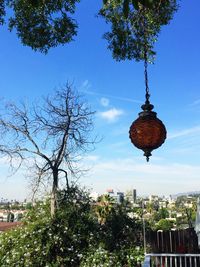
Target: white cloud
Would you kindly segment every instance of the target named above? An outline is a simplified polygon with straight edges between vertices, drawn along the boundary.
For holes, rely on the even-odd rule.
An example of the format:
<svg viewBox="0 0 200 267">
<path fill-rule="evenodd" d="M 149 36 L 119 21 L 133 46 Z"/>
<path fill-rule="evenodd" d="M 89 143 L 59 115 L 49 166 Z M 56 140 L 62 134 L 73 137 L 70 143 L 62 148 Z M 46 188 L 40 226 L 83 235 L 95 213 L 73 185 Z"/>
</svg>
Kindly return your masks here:
<svg viewBox="0 0 200 267">
<path fill-rule="evenodd" d="M 83 92 L 87 93 L 88 90 L 91 86 L 90 82 L 86 79 L 84 82 L 83 80 L 83 82 L 80 87 L 80 88 Z"/>
<path fill-rule="evenodd" d="M 111 109 L 110 109 L 104 112 L 100 112 L 99 114 L 102 118 L 108 120 L 106 121 L 112 122 L 116 121 L 119 117 L 120 116 L 124 114 L 124 111 L 120 109 L 113 108 Z"/>
<path fill-rule="evenodd" d="M 100 104 L 105 107 L 108 107 L 109 106 L 109 102 L 110 102 L 108 98 L 104 98 L 103 96 L 100 100 Z"/>
<path fill-rule="evenodd" d="M 168 139 L 172 139 L 180 137 L 185 136 L 193 135 L 197 133 L 199 134 L 200 130 L 200 126 L 195 126 L 197 127 L 193 127 L 186 129 L 173 133 L 168 134 Z"/>
<path fill-rule="evenodd" d="M 89 84 L 86 83 L 87 79 L 82 85 L 83 88 L 84 83 L 87 90 L 85 90 L 85 93 L 91 95 L 98 96 L 106 98 L 117 99 L 115 100 L 123 101 L 127 102 L 134 103 L 142 104 L 143 102 L 139 100 L 126 97 L 116 96 L 117 95 L 104 94 L 100 93 L 90 90 L 87 89 L 91 87 L 91 86 L 89 82 L 87 83 Z"/>
</svg>

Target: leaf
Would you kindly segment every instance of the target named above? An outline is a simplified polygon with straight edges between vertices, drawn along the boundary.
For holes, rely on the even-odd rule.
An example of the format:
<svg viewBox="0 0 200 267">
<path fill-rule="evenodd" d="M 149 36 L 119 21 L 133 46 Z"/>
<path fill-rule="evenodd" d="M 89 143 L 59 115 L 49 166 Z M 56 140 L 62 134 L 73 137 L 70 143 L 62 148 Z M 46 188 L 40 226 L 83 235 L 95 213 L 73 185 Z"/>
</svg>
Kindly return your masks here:
<svg viewBox="0 0 200 267">
<path fill-rule="evenodd" d="M 124 18 L 125 17 L 127 20 L 129 13 L 130 9 L 129 8 L 129 0 L 124 0 L 123 7 Z"/>
<path fill-rule="evenodd" d="M 103 0 L 103 4 L 106 5 L 108 2 L 108 0 Z"/>
<path fill-rule="evenodd" d="M 144 6 L 145 6 L 145 0 L 138 0 L 138 2 Z"/>
<path fill-rule="evenodd" d="M 139 8 L 138 2 L 140 1 L 136 0 L 132 0 L 132 3 L 135 9 L 138 10 Z"/>
<path fill-rule="evenodd" d="M 152 8 L 153 6 L 153 0 L 145 0 L 145 6 L 148 8 Z"/>
<path fill-rule="evenodd" d="M 32 6 L 37 8 L 39 5 L 39 1 L 37 0 L 30 0 L 30 2 Z"/>
<path fill-rule="evenodd" d="M 138 0 L 138 2 L 140 2 L 144 7 L 148 8 L 152 8 L 153 6 L 153 0 Z"/>
</svg>

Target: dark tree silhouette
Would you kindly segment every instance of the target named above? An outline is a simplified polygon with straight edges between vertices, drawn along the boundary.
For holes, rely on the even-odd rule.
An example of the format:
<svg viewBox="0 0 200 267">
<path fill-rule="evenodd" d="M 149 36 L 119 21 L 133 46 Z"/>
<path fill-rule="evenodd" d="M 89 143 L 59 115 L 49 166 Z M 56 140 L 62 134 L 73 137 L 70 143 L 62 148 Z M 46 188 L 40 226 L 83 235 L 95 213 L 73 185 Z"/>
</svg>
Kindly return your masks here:
<svg viewBox="0 0 200 267">
<path fill-rule="evenodd" d="M 51 213 L 53 217 L 58 204 L 57 195 L 59 183 L 59 178 L 65 176 L 66 180 L 66 185 L 69 189 L 69 183 L 68 174 L 76 175 L 81 171 L 78 165 L 74 164 L 81 152 L 86 152 L 94 144 L 94 140 L 91 140 L 90 134 L 93 127 L 93 123 L 92 119 L 94 112 L 91 111 L 88 105 L 78 93 L 73 90 L 71 85 L 67 84 L 66 87 L 56 92 L 54 96 L 45 98 L 41 104 L 33 105 L 29 108 L 23 103 L 20 106 L 15 104 L 7 104 L 5 114 L 1 113 L 0 120 L 0 136 L 1 140 L 0 151 L 1 155 L 8 157 L 11 165 L 15 170 L 19 169 L 25 161 L 31 157 L 36 176 L 34 191 L 35 193 L 41 184 L 46 178 L 52 182 L 51 200 Z M 15 162 L 18 162 L 17 167 Z"/>
</svg>

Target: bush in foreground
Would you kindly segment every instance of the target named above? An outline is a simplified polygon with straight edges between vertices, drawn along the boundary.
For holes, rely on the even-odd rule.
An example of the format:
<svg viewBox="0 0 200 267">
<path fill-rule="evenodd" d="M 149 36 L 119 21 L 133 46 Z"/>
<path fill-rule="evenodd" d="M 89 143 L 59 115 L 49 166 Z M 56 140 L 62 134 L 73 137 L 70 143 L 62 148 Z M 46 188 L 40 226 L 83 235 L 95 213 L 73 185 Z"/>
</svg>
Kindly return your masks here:
<svg viewBox="0 0 200 267">
<path fill-rule="evenodd" d="M 129 218 L 118 206 L 112 213 L 108 214 L 108 218 L 104 226 L 99 223 L 93 207 L 87 194 L 75 187 L 67 191 L 60 191 L 60 205 L 55 217 L 51 219 L 50 212 L 50 205 L 49 200 L 39 203 L 28 212 L 21 226 L 0 235 L 0 266 L 7 267 L 74 267 L 80 266 L 83 267 L 107 266 L 111 267 L 136 266 L 137 262 L 140 261 L 143 255 L 143 251 L 135 249 L 136 245 L 140 244 L 140 224 Z"/>
</svg>

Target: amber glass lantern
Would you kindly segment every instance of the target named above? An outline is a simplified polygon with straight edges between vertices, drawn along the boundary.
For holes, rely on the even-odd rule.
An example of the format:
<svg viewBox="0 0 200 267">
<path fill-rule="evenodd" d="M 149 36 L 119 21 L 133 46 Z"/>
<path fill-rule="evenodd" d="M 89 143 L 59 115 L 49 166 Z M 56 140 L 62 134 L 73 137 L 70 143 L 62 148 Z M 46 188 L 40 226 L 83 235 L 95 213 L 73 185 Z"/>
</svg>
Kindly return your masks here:
<svg viewBox="0 0 200 267">
<path fill-rule="evenodd" d="M 161 146 L 164 142 L 166 138 L 166 129 L 164 125 L 161 120 L 158 119 L 157 116 L 156 112 L 151 111 L 155 107 L 151 104 L 150 103 L 148 99 L 147 99 L 144 105 L 140 106 L 143 110 L 143 111 L 139 113 L 139 117 L 132 124 L 130 128 L 129 135 L 130 138 L 132 143 L 138 148 L 144 151 L 144 157 L 145 155 L 148 162 L 151 155 L 151 152 Z"/>
</svg>

